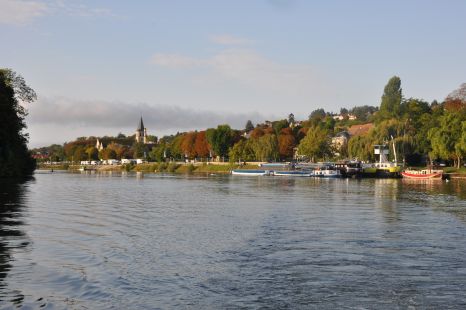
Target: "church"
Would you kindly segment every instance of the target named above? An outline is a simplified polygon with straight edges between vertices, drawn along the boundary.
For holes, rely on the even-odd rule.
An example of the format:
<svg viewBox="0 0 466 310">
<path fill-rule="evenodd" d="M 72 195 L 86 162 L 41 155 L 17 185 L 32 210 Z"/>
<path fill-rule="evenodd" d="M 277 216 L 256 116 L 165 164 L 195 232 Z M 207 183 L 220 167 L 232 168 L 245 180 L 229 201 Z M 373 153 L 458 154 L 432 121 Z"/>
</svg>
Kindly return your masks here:
<svg viewBox="0 0 466 310">
<path fill-rule="evenodd" d="M 137 143 L 141 143 L 148 144 L 148 141 L 147 128 L 144 127 L 143 119 L 141 115 L 141 117 L 140 122 L 136 130 L 136 133 L 135 138 Z"/>
</svg>

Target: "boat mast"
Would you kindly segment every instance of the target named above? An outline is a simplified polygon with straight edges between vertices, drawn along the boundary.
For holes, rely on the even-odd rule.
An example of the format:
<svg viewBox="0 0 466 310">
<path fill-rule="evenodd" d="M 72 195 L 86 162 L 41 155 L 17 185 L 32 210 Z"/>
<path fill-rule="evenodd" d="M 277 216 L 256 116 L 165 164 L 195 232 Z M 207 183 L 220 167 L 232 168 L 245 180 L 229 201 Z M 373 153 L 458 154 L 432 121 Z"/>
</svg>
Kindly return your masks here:
<svg viewBox="0 0 466 310">
<path fill-rule="evenodd" d="M 397 155 L 395 145 L 394 139 L 392 134 L 391 136 L 393 149 L 394 155 L 395 163 L 397 163 Z"/>
</svg>

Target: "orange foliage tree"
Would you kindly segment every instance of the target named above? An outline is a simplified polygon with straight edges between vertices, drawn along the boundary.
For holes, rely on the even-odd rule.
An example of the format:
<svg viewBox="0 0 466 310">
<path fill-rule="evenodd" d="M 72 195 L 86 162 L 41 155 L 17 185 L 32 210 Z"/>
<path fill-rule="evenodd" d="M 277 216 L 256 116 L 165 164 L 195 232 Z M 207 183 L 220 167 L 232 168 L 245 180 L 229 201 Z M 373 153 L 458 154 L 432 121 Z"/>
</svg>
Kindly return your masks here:
<svg viewBox="0 0 466 310">
<path fill-rule="evenodd" d="M 197 133 L 198 132 L 189 132 L 184 135 L 180 145 L 182 152 L 190 158 L 194 158 L 196 155 L 195 149 L 194 147 L 196 139 Z"/>
<path fill-rule="evenodd" d="M 292 132 L 291 128 L 287 127 L 282 129 L 278 138 L 278 145 L 280 158 L 284 159 L 293 157 L 293 150 L 296 145 L 296 141 Z"/>
<path fill-rule="evenodd" d="M 194 151 L 197 157 L 205 158 L 208 157 L 210 153 L 210 147 L 207 141 L 206 135 L 206 131 L 201 131 L 197 133 L 195 140 L 194 147 Z"/>
</svg>

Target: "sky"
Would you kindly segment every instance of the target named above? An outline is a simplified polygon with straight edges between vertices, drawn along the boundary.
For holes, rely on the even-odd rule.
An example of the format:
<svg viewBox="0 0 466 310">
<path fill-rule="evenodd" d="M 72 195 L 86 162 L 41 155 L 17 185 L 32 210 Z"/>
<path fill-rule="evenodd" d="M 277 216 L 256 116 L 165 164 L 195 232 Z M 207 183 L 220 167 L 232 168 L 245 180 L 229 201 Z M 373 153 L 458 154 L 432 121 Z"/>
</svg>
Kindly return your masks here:
<svg viewBox="0 0 466 310">
<path fill-rule="evenodd" d="M 255 123 L 285 118 L 292 112 L 297 119 L 305 119 L 314 109 L 321 108 L 333 112 L 359 105 L 379 105 L 384 86 L 394 74 L 401 78 L 404 98 L 414 97 L 429 101 L 442 99 L 466 81 L 466 1 L 395 0 L 387 1 L 357 0 L 350 1 L 274 0 L 123 1 L 37 0 L 0 0 L 0 67 L 10 68 L 22 75 L 38 95 L 38 101 L 27 105 L 29 112 L 27 121 L 31 147 L 71 141 L 80 136 L 115 135 L 119 133 L 133 134 L 142 115 L 149 134 L 159 136 L 183 131 L 200 130 L 228 122 L 234 128 L 243 128 L 249 118 Z"/>
</svg>

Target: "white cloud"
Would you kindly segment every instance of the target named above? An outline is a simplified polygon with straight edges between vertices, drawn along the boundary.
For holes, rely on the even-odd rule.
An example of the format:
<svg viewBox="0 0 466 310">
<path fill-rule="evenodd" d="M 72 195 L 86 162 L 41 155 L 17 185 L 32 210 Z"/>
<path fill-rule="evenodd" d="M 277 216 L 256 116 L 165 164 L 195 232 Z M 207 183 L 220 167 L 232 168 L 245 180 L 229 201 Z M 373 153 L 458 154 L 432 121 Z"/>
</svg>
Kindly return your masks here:
<svg viewBox="0 0 466 310">
<path fill-rule="evenodd" d="M 158 66 L 171 67 L 175 69 L 184 69 L 196 66 L 205 68 L 208 72 L 208 76 L 196 77 L 197 80 L 218 82 L 220 79 L 229 82 L 234 81 L 239 84 L 271 93 L 279 93 L 294 94 L 310 93 L 317 88 L 319 93 L 324 93 L 330 90 L 322 82 L 323 78 L 308 65 L 302 64 L 281 64 L 265 57 L 253 50 L 247 49 L 230 48 L 222 51 L 208 58 L 202 59 L 194 58 L 177 54 L 156 54 L 151 58 L 151 63 Z"/>
<path fill-rule="evenodd" d="M 150 60 L 150 63 L 155 65 L 167 67 L 175 67 L 182 68 L 200 66 L 205 64 L 206 62 L 203 60 L 190 57 L 177 54 L 168 54 L 158 53 L 154 54 Z"/>
<path fill-rule="evenodd" d="M 48 13 L 48 8 L 46 4 L 42 2 L 36 1 L 29 1 L 7 0 L 0 0 L 0 23 L 6 24 L 17 25 L 22 25 L 27 24 L 33 21 L 34 19 L 44 15 Z"/>
<path fill-rule="evenodd" d="M 248 39 L 225 34 L 221 35 L 213 35 L 210 37 L 211 41 L 217 44 L 226 45 L 248 45 L 253 43 L 253 41 Z"/>
<path fill-rule="evenodd" d="M 62 0 L 47 1 L 31 0 L 0 0 L 0 23 L 14 25 L 23 25 L 31 23 L 37 18 L 47 15 L 63 15 L 83 17 L 98 17 L 102 16 L 109 17 L 119 17 L 110 10 L 106 8 L 90 7 L 81 3 L 66 2 Z"/>
</svg>

